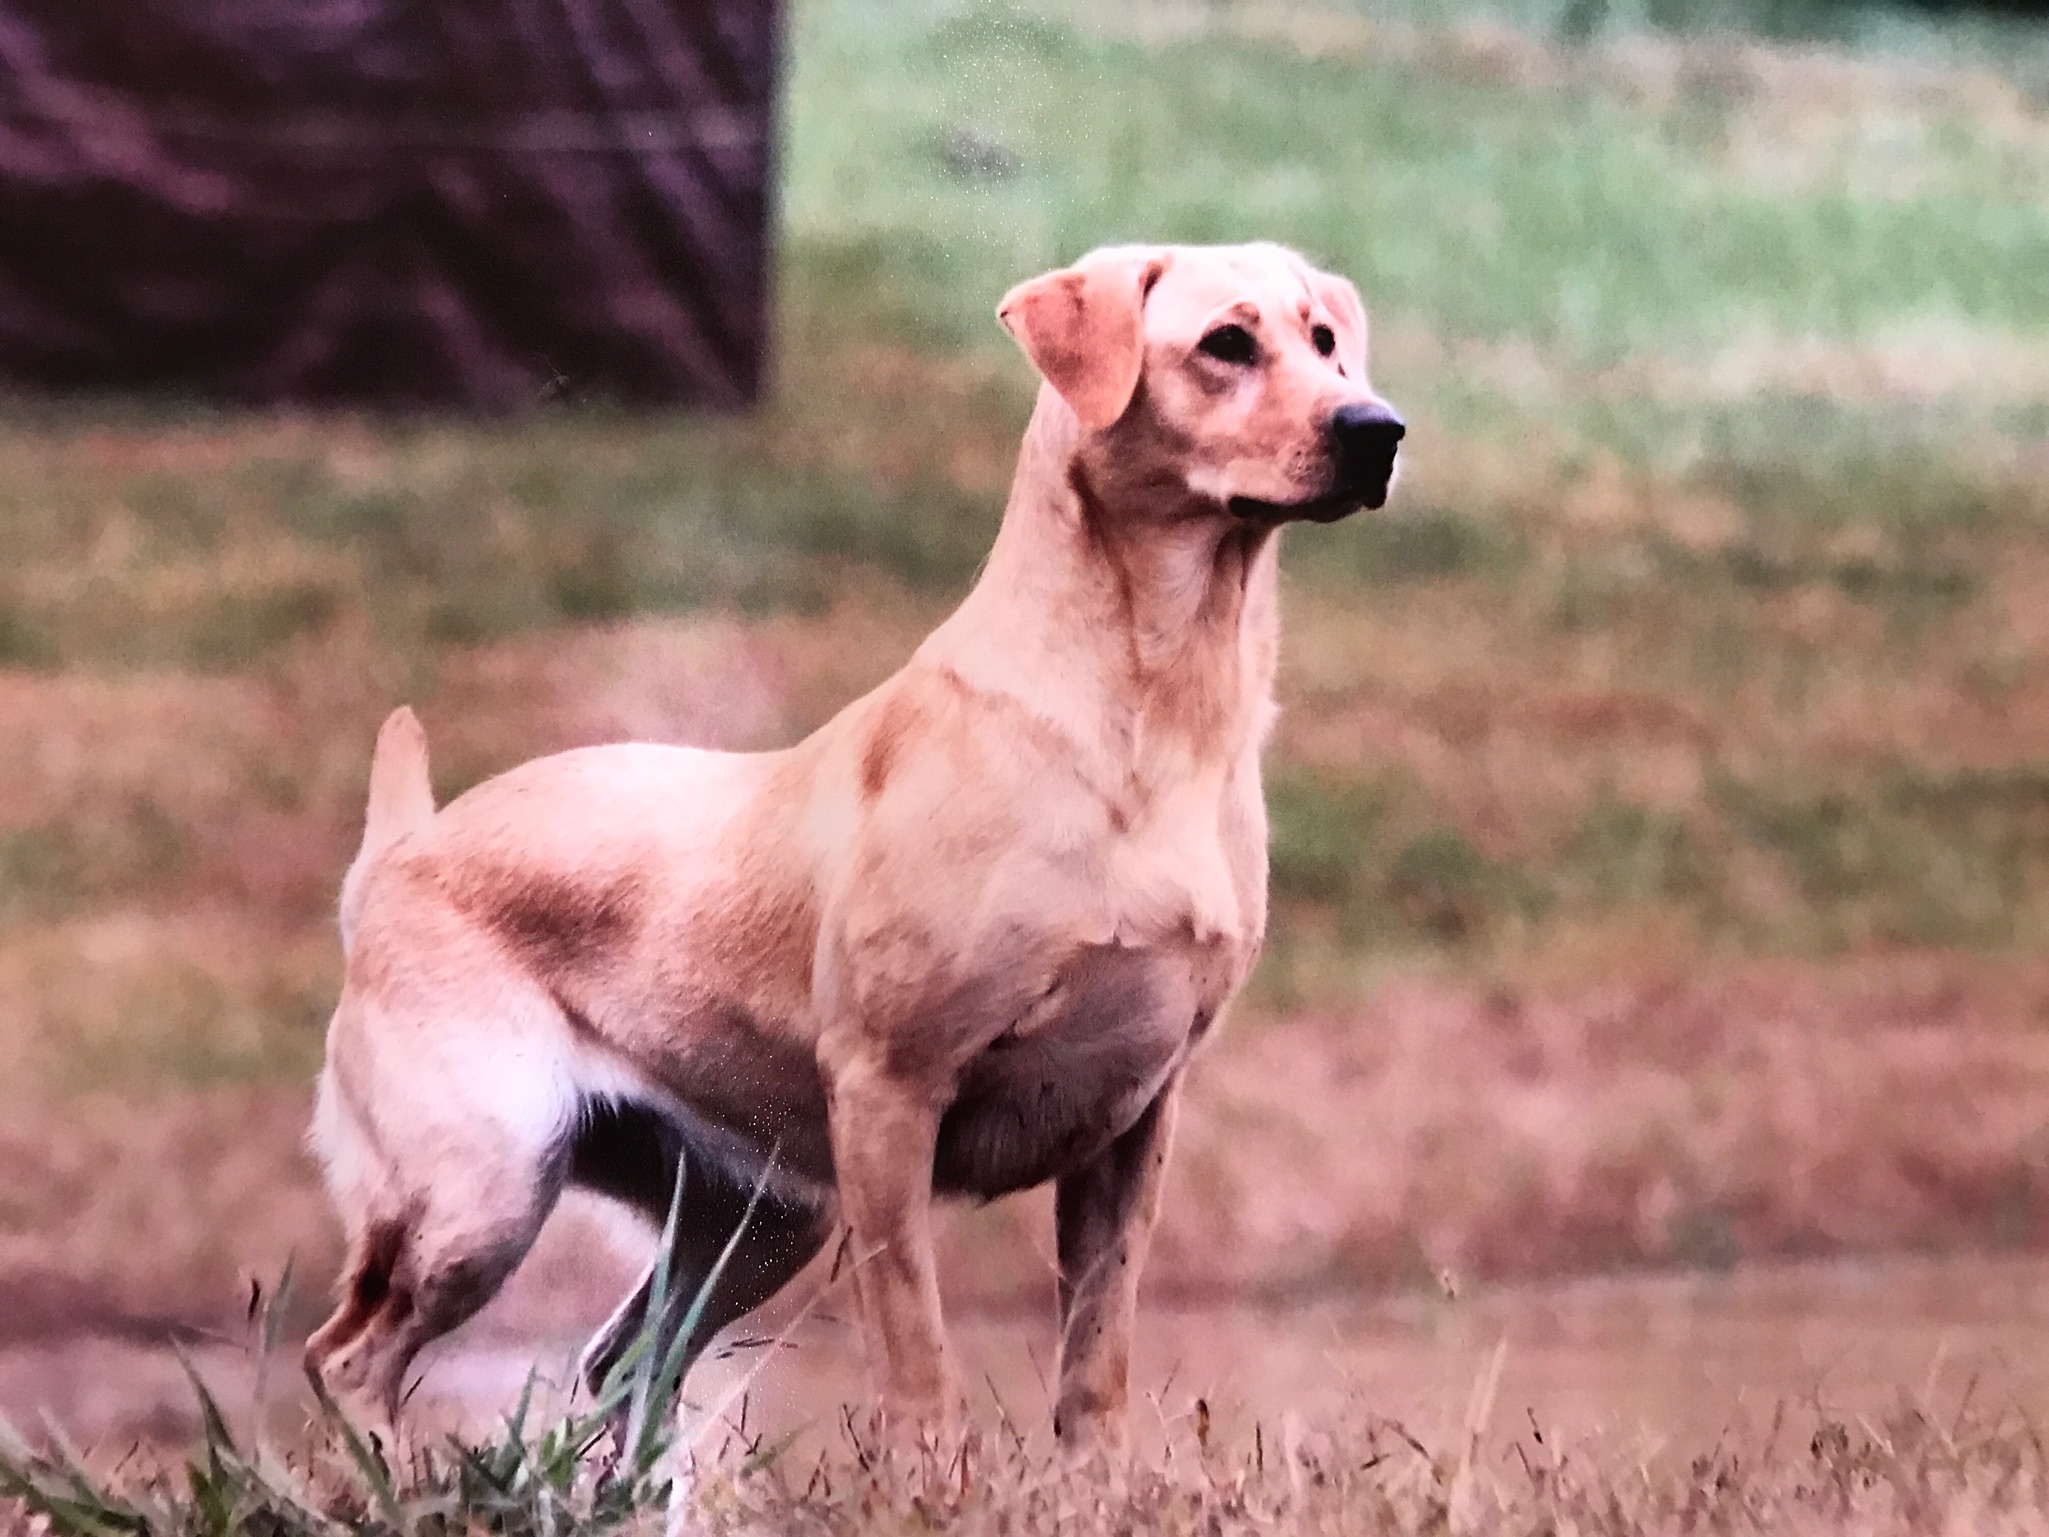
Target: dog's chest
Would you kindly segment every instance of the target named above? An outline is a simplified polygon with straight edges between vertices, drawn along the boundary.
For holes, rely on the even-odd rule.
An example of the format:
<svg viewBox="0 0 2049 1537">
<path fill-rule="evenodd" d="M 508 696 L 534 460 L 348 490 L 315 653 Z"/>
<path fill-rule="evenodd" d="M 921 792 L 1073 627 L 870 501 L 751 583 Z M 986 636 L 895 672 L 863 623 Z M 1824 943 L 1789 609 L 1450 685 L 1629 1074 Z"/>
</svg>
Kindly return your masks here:
<svg viewBox="0 0 2049 1537">
<path fill-rule="evenodd" d="M 990 1198 L 1051 1180 L 1094 1157 L 1134 1124 L 1228 997 L 1236 967 L 1228 946 L 1183 941 L 1152 946 L 1096 945 L 1078 950 L 1059 968 L 1052 989 L 1031 1016 L 995 1039 L 967 1068 L 940 1128 L 934 1172 L 936 1190 Z"/>
<path fill-rule="evenodd" d="M 1200 944 L 1247 950 L 1257 947 L 1264 924 L 1265 856 L 1263 818 L 1236 803 L 1244 800 L 1213 784 L 1195 784 L 1161 793 L 1109 847 L 1103 899 L 1117 938 L 1129 942 L 1139 936 L 1182 930 Z"/>
</svg>

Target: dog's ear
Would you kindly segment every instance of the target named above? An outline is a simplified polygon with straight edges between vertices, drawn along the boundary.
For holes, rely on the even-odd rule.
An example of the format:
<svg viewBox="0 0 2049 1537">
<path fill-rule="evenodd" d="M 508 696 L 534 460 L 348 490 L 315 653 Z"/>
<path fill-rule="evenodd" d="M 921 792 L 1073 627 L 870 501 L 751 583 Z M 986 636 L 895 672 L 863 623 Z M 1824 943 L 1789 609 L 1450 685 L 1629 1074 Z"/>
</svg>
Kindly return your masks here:
<svg viewBox="0 0 2049 1537">
<path fill-rule="evenodd" d="M 1164 251 L 1122 248 L 1092 254 L 1074 266 L 1031 279 L 1010 290 L 997 309 L 998 317 L 1045 379 L 1072 408 L 1086 431 L 1098 431 L 1122 417 L 1136 390 L 1143 362 L 1142 318 L 1145 299 L 1168 261 Z"/>
<path fill-rule="evenodd" d="M 1368 325 L 1363 302 L 1354 284 L 1342 277 L 1309 267 L 1307 277 L 1312 293 L 1329 313 L 1337 341 L 1336 354 L 1347 376 L 1362 383 L 1366 377 Z"/>
</svg>

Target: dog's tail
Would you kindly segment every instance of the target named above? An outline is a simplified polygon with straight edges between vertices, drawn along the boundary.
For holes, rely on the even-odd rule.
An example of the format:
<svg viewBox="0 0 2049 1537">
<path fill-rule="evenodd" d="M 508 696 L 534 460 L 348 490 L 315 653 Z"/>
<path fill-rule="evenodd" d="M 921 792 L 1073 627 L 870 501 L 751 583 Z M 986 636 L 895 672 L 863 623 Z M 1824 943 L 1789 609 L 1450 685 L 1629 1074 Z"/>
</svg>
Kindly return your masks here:
<svg viewBox="0 0 2049 1537">
<path fill-rule="evenodd" d="M 425 734 L 412 709 L 401 706 L 389 715 L 380 729 L 373 752 L 363 843 L 343 882 L 339 906 L 340 930 L 345 955 L 352 947 L 366 877 L 379 855 L 405 835 L 425 827 L 435 813 Z"/>
</svg>

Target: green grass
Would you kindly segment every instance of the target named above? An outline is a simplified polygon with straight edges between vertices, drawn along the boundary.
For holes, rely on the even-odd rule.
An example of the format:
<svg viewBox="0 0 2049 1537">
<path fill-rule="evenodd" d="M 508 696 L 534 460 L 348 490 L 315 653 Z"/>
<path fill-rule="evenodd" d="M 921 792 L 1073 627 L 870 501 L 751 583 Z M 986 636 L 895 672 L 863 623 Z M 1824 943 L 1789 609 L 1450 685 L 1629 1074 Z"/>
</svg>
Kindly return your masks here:
<svg viewBox="0 0 2049 1537">
<path fill-rule="evenodd" d="M 1549 928 L 1594 925 L 1658 910 L 1686 912 L 1704 945 L 1730 953 L 1771 952 L 1821 956 L 1871 948 L 1926 946 L 2002 951 L 2037 947 L 2049 939 L 2049 775 L 2039 768 L 1937 776 L 1895 764 L 1859 781 L 1802 782 L 1772 775 L 1753 781 L 1717 771 L 1703 807 L 1682 814 L 1598 792 L 1577 819 L 1516 856 L 1489 856 L 1458 828 L 1440 820 L 1426 787 L 1396 775 L 1336 780 L 1283 772 L 1269 784 L 1273 896 L 1283 916 L 1276 945 L 1284 956 L 1300 934 L 1330 939 L 1356 954 L 1393 957 L 1540 947 Z"/>
<path fill-rule="evenodd" d="M 286 1534 L 495 1532 L 539 1537 L 643 1529 L 661 1519 L 675 1494 L 680 1455 L 691 1449 L 680 1437 L 685 1349 L 753 1212 L 753 1202 L 694 1296 L 675 1295 L 669 1266 L 683 1190 L 678 1180 L 649 1285 L 647 1323 L 587 1402 L 545 1423 L 533 1423 L 534 1378 L 493 1437 L 477 1443 L 452 1434 L 438 1443 L 387 1445 L 309 1376 L 314 1411 L 298 1454 L 280 1449 L 263 1420 L 268 1383 L 293 1305 L 289 1268 L 266 1299 L 260 1287 L 250 1295 L 256 1424 L 237 1433 L 199 1373 L 185 1364 L 199 1411 L 201 1439 L 183 1463 L 108 1476 L 50 1431 L 38 1446 L 0 1422 L 0 1501 L 11 1500 L 59 1537 L 109 1537 L 116 1533 Z M 673 1300 L 682 1303 L 679 1329 L 666 1342 L 657 1324 Z"/>
<path fill-rule="evenodd" d="M 1684 353 L 1751 328 L 1785 335 L 1861 338 L 1908 318 L 2037 331 L 2049 323 L 2049 205 L 2022 195 L 2045 175 L 2039 158 L 2023 159 L 2021 183 L 1967 122 L 1912 148 L 1926 186 L 1904 197 L 1859 190 L 1857 155 L 1777 193 L 1743 172 L 1697 123 L 1700 112 L 1742 112 L 1743 82 L 1704 80 L 1670 107 L 1631 104 L 1592 81 L 1529 89 L 1466 76 L 1448 61 L 1394 59 L 1372 52 L 1322 59 L 1240 34 L 1226 5 L 1192 36 L 1154 46 L 1003 4 L 826 4 L 796 9 L 785 224 L 795 265 L 865 288 L 924 340 L 952 345 L 990 343 L 989 301 L 1017 277 L 1108 239 L 1282 239 L 1324 258 L 1360 281 L 1382 319 L 1416 320 L 1443 337 L 1527 340 L 1567 360 L 1606 360 L 1649 349 Z M 1017 174 L 981 181 L 951 169 L 941 150 L 945 129 L 967 123 L 1015 151 Z"/>
<path fill-rule="evenodd" d="M 54 820 L 0 832 L 0 923 L 58 918 L 148 893 L 176 879 L 188 861 L 181 831 L 163 809 L 145 800 L 130 805 L 118 820 Z"/>
</svg>

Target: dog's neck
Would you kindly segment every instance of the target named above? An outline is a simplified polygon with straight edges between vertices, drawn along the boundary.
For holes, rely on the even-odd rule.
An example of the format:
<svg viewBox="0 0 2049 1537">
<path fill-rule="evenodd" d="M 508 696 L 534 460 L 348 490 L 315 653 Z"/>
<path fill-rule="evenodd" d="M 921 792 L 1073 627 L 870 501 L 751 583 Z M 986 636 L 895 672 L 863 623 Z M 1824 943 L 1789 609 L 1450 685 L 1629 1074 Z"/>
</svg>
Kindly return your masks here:
<svg viewBox="0 0 2049 1537">
<path fill-rule="evenodd" d="M 1178 486 L 1155 486 L 1137 494 L 1109 489 L 1114 477 L 1090 473 L 1074 413 L 1049 389 L 1043 391 L 1025 437 L 1004 518 L 981 578 L 959 612 L 928 641 L 927 657 L 953 668 L 974 686 L 1009 692 L 1079 737 L 1096 739 L 1110 751 L 1230 763 L 1256 753 L 1268 723 L 1278 642 L 1276 531 L 1174 503 L 1189 494 Z"/>
</svg>

